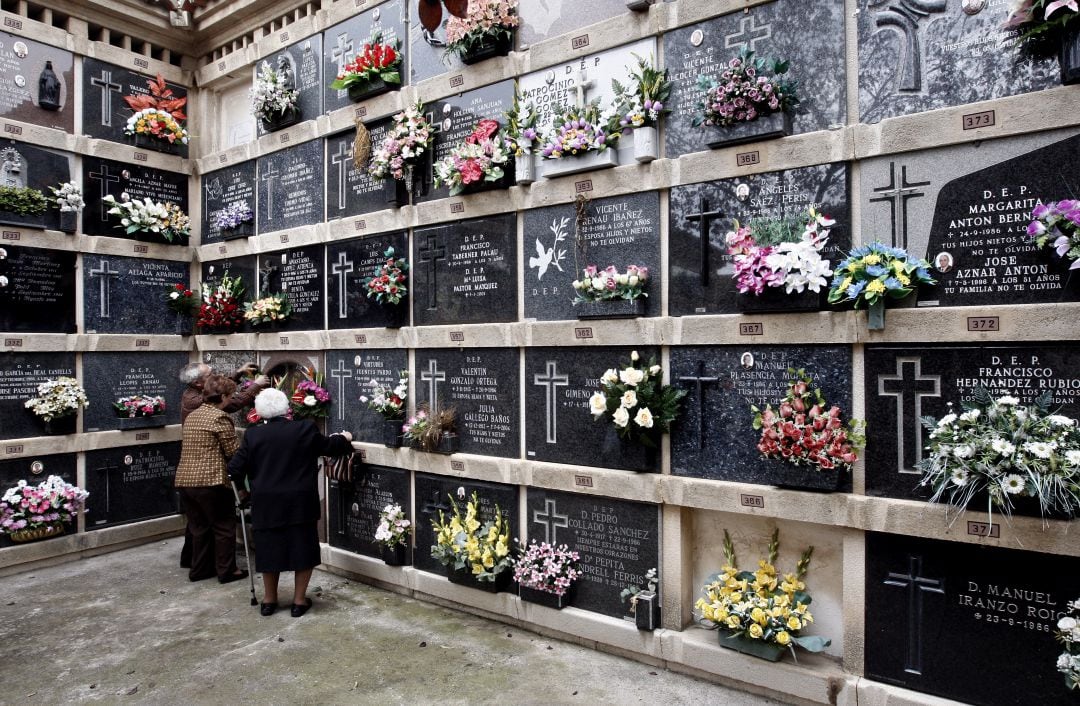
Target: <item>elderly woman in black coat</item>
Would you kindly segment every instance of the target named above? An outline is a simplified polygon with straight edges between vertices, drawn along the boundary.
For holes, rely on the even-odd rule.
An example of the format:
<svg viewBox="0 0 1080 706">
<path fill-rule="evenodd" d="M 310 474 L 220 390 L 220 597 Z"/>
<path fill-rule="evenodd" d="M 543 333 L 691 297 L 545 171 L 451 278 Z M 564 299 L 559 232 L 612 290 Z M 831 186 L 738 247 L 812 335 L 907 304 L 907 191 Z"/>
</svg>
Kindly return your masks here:
<svg viewBox="0 0 1080 706">
<path fill-rule="evenodd" d="M 256 570 L 263 574 L 264 596 L 260 611 L 265 617 L 274 613 L 278 602 L 278 581 L 282 571 L 295 571 L 294 593 L 291 611 L 293 617 L 301 617 L 312 604 L 306 593 L 313 569 L 321 561 L 317 529 L 320 507 L 317 485 L 317 458 L 323 455 L 344 455 L 352 451 L 351 434 L 344 432 L 327 437 L 321 434 L 312 420 L 288 421 L 289 400 L 283 392 L 270 388 L 259 393 L 255 400 L 255 410 L 265 423 L 249 428 L 228 467 L 230 477 L 242 488 L 245 480 L 251 481 L 252 519 L 256 548 Z"/>
</svg>

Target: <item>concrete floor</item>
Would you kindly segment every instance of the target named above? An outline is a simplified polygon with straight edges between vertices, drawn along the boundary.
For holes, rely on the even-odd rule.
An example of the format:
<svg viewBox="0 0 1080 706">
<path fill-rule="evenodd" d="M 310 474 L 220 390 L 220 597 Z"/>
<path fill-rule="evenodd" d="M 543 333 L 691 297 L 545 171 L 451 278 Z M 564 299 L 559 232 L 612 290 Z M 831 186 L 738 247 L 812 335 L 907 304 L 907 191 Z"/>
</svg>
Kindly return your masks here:
<svg viewBox="0 0 1080 706">
<path fill-rule="evenodd" d="M 623 704 L 627 703 L 757 705 L 772 701 L 409 598 L 317 571 L 310 586 L 315 607 L 305 616 L 294 620 L 286 610 L 264 618 L 250 605 L 249 583 L 189 582 L 177 563 L 179 538 L 0 579 L 0 704 L 60 704 L 78 702 L 173 704 Z M 291 595 L 291 576 L 285 574 L 281 599 Z"/>
</svg>

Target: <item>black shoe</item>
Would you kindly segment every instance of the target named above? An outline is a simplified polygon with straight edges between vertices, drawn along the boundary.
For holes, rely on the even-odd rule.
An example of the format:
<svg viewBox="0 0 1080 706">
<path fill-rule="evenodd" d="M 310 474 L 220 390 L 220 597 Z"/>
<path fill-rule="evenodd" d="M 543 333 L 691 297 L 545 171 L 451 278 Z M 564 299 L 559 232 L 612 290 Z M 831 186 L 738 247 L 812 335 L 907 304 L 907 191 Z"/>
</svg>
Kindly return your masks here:
<svg viewBox="0 0 1080 706">
<path fill-rule="evenodd" d="M 243 570 L 238 573 L 231 574 L 223 577 L 219 575 L 218 579 L 221 584 L 225 584 L 244 579 L 249 576 L 249 571 Z"/>
<path fill-rule="evenodd" d="M 291 607 L 291 617 L 296 618 L 303 616 L 312 606 L 312 600 L 306 597 L 304 605 L 298 605 L 294 603 Z"/>
<path fill-rule="evenodd" d="M 265 617 L 271 616 L 278 608 L 278 603 L 260 603 L 260 614 Z"/>
</svg>

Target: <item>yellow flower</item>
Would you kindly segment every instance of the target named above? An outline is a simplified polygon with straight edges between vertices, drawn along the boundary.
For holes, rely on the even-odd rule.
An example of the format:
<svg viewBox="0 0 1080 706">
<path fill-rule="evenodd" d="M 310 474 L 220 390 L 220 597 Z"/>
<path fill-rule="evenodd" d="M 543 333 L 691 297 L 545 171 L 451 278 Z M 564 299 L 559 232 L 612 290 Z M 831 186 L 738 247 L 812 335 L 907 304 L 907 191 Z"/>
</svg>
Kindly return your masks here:
<svg viewBox="0 0 1080 706">
<path fill-rule="evenodd" d="M 791 639 L 789 633 L 785 631 L 780 631 L 775 635 L 775 640 L 778 644 L 783 645 L 788 645 Z"/>
<path fill-rule="evenodd" d="M 469 533 L 473 533 L 477 531 L 480 527 L 480 522 L 475 519 L 475 517 L 470 518 L 466 517 L 465 526 Z"/>
<path fill-rule="evenodd" d="M 797 616 L 793 615 L 787 619 L 787 626 L 790 630 L 795 631 L 801 629 L 803 625 Z"/>
<path fill-rule="evenodd" d="M 495 554 L 500 558 L 507 556 L 508 552 L 508 547 L 507 543 L 506 538 L 500 538 L 495 547 Z"/>
<path fill-rule="evenodd" d="M 871 293 L 882 294 L 886 291 L 886 287 L 882 281 L 878 279 L 875 279 L 870 281 L 867 285 L 866 290 Z"/>
<path fill-rule="evenodd" d="M 493 554 L 489 551 L 485 551 L 482 560 L 484 567 L 489 569 L 494 567 L 494 558 Z"/>
<path fill-rule="evenodd" d="M 740 619 L 738 615 L 729 615 L 726 620 L 727 627 L 731 629 L 738 629 L 740 626 Z"/>
<path fill-rule="evenodd" d="M 763 635 L 763 630 L 761 626 L 755 623 L 749 627 L 748 632 L 751 638 L 760 639 Z"/>
<path fill-rule="evenodd" d="M 896 272 L 896 278 L 900 283 L 906 287 L 910 285 L 911 281 L 909 276 L 901 272 Z"/>
<path fill-rule="evenodd" d="M 474 575 L 478 575 L 483 573 L 484 569 L 483 565 L 479 563 L 472 563 L 471 570 Z"/>
<path fill-rule="evenodd" d="M 888 264 L 894 273 L 898 275 L 904 271 L 905 266 L 903 260 L 893 260 Z"/>
<path fill-rule="evenodd" d="M 734 592 L 730 594 L 729 599 L 732 603 L 739 603 L 743 601 L 743 596 L 741 592 Z"/>
<path fill-rule="evenodd" d="M 759 607 L 755 607 L 751 612 L 750 616 L 753 621 L 759 625 L 763 625 L 767 623 L 768 619 L 768 615 Z"/>
<path fill-rule="evenodd" d="M 879 254 L 875 253 L 871 253 L 862 257 L 860 262 L 866 265 L 875 265 L 881 263 L 881 258 Z"/>
</svg>

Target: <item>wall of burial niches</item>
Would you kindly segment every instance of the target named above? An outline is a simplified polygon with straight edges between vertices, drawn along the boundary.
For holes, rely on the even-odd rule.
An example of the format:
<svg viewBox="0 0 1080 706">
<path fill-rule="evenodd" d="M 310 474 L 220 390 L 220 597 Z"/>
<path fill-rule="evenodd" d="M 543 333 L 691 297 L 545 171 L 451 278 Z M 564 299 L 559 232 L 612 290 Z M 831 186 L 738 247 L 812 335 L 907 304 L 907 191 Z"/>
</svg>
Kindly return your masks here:
<svg viewBox="0 0 1080 706">
<path fill-rule="evenodd" d="M 165 66 L 166 79 L 192 88 L 192 160 L 136 150 L 104 126 L 80 127 L 62 113 L 5 112 L 5 136 L 66 158 L 39 162 L 83 182 L 89 199 L 125 188 L 182 189 L 195 225 L 190 248 L 127 241 L 90 207 L 74 237 L 32 224 L 4 226 L 8 260 L 36 263 L 55 294 L 4 317 L 3 478 L 18 478 L 35 459 L 98 490 L 80 530 L 122 540 L 176 528 L 159 492 L 179 439 L 179 426 L 125 432 L 89 412 L 63 449 L 38 434 L 20 407 L 31 381 L 61 370 L 95 371 L 95 401 L 135 381 L 176 396 L 170 373 L 187 357 L 227 369 L 253 357 L 269 367 L 315 363 L 335 400 L 328 428 L 352 430 L 371 470 L 354 483 L 328 482 L 325 562 L 330 568 L 709 675 L 755 685 L 790 699 L 838 703 L 922 702 L 934 696 L 981 704 L 1069 701 L 1055 666 L 1054 622 L 1074 593 L 1080 553 L 1065 521 L 1020 515 L 1001 525 L 976 512 L 955 518 L 929 504 L 913 470 L 925 442 L 917 417 L 943 414 L 982 386 L 1015 391 L 1027 401 L 1049 388 L 1065 414 L 1076 416 L 1077 294 L 1069 272 L 1027 243 L 1022 232 L 1035 199 L 1061 199 L 1077 191 L 1070 169 L 1077 147 L 1075 88 L 1060 86 L 1057 63 L 1022 59 L 1001 27 L 1007 11 L 1003 3 L 935 2 L 671 0 L 634 13 L 620 0 L 587 3 L 522 1 L 522 21 L 510 56 L 467 66 L 443 57 L 439 36 L 420 32 L 415 1 L 324 2 L 321 12 L 189 73 Z M 395 112 L 419 100 L 438 127 L 435 152 L 442 156 L 481 117 L 500 117 L 517 86 L 546 112 L 575 90 L 585 71 L 587 97 L 605 99 L 636 56 L 654 56 L 675 81 L 657 162 L 635 164 L 630 139 L 618 148 L 619 166 L 465 197 L 427 187 L 398 209 L 351 158 L 358 120 L 378 140 Z M 868 331 L 865 315 L 825 304 L 805 313 L 746 313 L 737 299 L 723 237 L 736 220 L 791 215 L 812 205 L 836 219 L 827 253 L 834 262 L 852 245 L 880 239 L 943 265 L 912 307 L 889 309 L 885 330 Z M 430 556 L 431 522 L 460 488 L 507 512 L 519 538 L 564 542 L 580 550 L 587 568 L 574 607 L 560 613 L 450 584 Z M 781 570 L 792 570 L 805 546 L 815 546 L 808 582 L 817 621 L 807 632 L 832 638 L 826 651 L 773 665 L 718 647 L 715 634 L 695 627 L 691 610 L 706 577 L 723 566 L 723 531 L 730 532 L 743 567 L 754 567 L 778 527 Z M 835 494 L 780 488 L 786 467 L 759 458 L 749 409 L 783 395 L 789 367 L 806 368 L 831 401 L 869 424 L 867 452 Z M 712 150 L 691 122 L 698 75 L 714 73 L 741 48 L 789 59 L 803 100 L 789 137 Z M 136 302 L 189 268 L 205 282 L 240 273 L 250 292 L 287 290 L 299 314 L 278 331 L 182 337 Z M 635 350 L 658 359 L 670 381 L 688 390 L 680 421 L 651 458 L 622 448 L 591 420 L 586 402 L 601 375 Z M 411 400 L 458 411 L 461 451 L 449 456 L 385 447 L 380 419 L 359 401 L 371 380 L 390 383 L 409 370 Z M 646 265 L 653 275 L 642 317 L 579 321 L 570 283 L 584 264 Z M 326 87 L 340 60 L 361 46 L 373 27 L 401 37 L 407 64 L 403 89 L 356 104 Z M 299 78 L 303 120 L 287 129 L 265 133 L 245 109 L 257 66 L 285 56 Z M 403 318 L 363 297 L 363 281 L 389 245 L 413 265 Z M 386 567 L 371 539 L 380 508 L 398 501 L 418 524 L 409 568 Z M 69 82 L 83 121 L 100 119 L 112 99 L 101 65 L 74 55 Z M 662 630 L 636 631 L 619 592 L 658 569 Z M 211 227 L 215 212 L 240 200 L 256 212 L 253 235 L 236 238 Z M 127 91 L 129 70 L 154 71 L 116 54 L 109 80 Z M 0 566 L 14 567 L 38 555 L 0 549 Z M 77 536 L 49 541 L 61 551 L 75 551 Z"/>
</svg>

